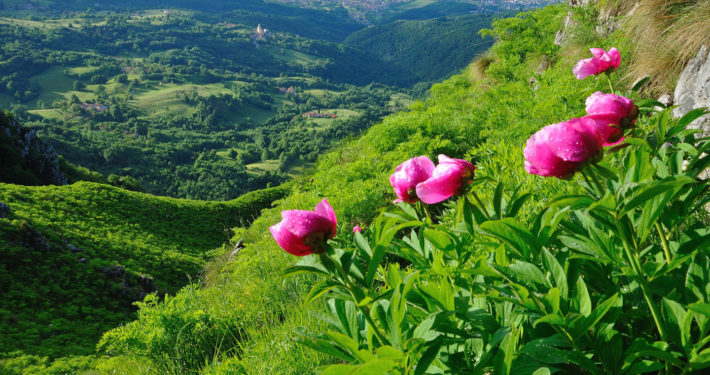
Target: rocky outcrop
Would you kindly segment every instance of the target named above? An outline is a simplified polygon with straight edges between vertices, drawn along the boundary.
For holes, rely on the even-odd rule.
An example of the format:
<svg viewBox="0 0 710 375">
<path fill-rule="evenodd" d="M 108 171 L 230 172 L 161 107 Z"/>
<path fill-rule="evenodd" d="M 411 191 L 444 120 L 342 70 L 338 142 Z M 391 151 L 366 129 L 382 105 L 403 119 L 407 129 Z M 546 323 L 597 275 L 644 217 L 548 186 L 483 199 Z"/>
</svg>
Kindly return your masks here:
<svg viewBox="0 0 710 375">
<path fill-rule="evenodd" d="M 702 46 L 697 56 L 688 63 L 679 78 L 674 94 L 675 103 L 677 106 L 673 112 L 674 116 L 680 117 L 694 109 L 705 107 L 710 109 L 710 52 L 707 46 Z M 704 132 L 700 136 L 706 137 L 710 135 L 710 115 L 705 115 L 692 122 L 689 127 L 696 129 L 700 129 Z"/>
<path fill-rule="evenodd" d="M 155 285 L 152 278 L 142 275 L 135 277 L 126 271 L 124 267 L 119 265 L 106 267 L 101 270 L 105 277 L 115 283 L 120 283 L 119 295 L 122 300 L 129 302 L 141 301 L 150 293 L 157 293 L 158 297 L 162 299 L 166 293 L 159 290 Z"/>
<path fill-rule="evenodd" d="M 28 226 L 24 227 L 23 237 L 21 241 L 22 246 L 31 251 L 34 251 L 46 253 L 52 251 L 51 247 L 39 232 L 33 229 Z"/>
<path fill-rule="evenodd" d="M 7 163 L 18 163 L 22 169 L 31 172 L 42 184 L 64 185 L 69 182 L 60 168 L 58 156 L 53 147 L 45 143 L 38 138 L 35 130 L 29 130 L 25 128 L 18 122 L 12 118 L 0 112 L 0 141 L 4 145 L 0 152 Z M 0 181 L 15 183 L 20 183 L 23 181 L 14 181 L 12 176 L 0 176 Z M 9 164 L 3 167 L 11 167 Z"/>
<path fill-rule="evenodd" d="M 6 218 L 11 215 L 11 210 L 9 206 L 7 204 L 0 202 L 0 218 Z"/>
</svg>

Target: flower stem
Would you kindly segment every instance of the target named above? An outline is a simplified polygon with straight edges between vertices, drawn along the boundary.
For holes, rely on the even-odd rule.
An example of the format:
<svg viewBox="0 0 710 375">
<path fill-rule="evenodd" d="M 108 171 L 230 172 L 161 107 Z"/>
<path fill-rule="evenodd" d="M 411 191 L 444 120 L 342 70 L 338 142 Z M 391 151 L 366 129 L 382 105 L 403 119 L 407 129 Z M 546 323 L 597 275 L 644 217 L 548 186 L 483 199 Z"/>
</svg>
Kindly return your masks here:
<svg viewBox="0 0 710 375">
<path fill-rule="evenodd" d="M 671 262 L 671 257 L 670 253 L 669 246 L 667 239 L 664 233 L 663 232 L 662 227 L 658 221 L 654 224 L 661 240 L 664 253 L 668 266 Z"/>
<path fill-rule="evenodd" d="M 420 201 L 417 201 L 417 204 L 420 209 L 420 210 L 424 212 L 427 218 L 427 223 L 430 225 L 434 224 L 433 223 L 433 221 L 429 211 L 427 205 Z"/>
<path fill-rule="evenodd" d="M 599 189 L 600 191 L 600 197 L 603 195 L 604 189 L 602 184 L 598 177 L 594 171 L 590 169 L 590 175 Z"/>
<path fill-rule="evenodd" d="M 320 255 L 327 258 L 335 265 L 339 272 L 347 287 L 346 288 L 355 302 L 356 307 L 364 316 L 366 320 L 373 330 L 378 339 L 383 345 L 388 342 L 384 335 L 379 330 L 372 319 L 366 306 L 361 306 L 360 303 L 365 297 L 363 291 L 352 283 L 348 274 L 344 269 L 341 264 L 334 259 L 327 252 Z"/>
<path fill-rule="evenodd" d="M 633 230 L 618 218 L 616 218 L 616 225 L 622 240 L 625 254 L 627 261 L 632 268 L 637 277 L 642 293 L 650 311 L 658 332 L 662 340 L 665 341 L 666 337 L 664 329 L 660 318 L 661 314 L 658 308 L 654 303 L 648 287 L 648 282 L 644 274 L 637 254 L 638 252 L 635 241 L 630 240 L 632 235 L 631 230 Z"/>
<path fill-rule="evenodd" d="M 607 81 L 609 85 L 611 95 L 612 94 L 614 94 L 614 88 L 609 74 L 605 74 Z"/>
</svg>

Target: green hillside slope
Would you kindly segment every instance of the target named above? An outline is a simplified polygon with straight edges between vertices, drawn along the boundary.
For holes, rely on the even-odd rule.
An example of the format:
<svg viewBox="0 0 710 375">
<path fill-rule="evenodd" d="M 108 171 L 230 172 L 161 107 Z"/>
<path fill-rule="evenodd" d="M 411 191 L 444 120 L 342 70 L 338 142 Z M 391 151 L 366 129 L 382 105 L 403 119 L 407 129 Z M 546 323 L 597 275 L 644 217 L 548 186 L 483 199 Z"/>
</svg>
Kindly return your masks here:
<svg viewBox="0 0 710 375">
<path fill-rule="evenodd" d="M 489 27 L 493 17 L 490 13 L 452 17 L 446 17 L 423 20 L 402 20 L 386 24 L 369 27 L 351 34 L 344 42 L 361 48 L 372 53 L 402 70 L 419 81 L 437 81 L 465 67 L 475 56 L 488 49 L 493 41 L 485 40 L 478 37 L 478 30 Z"/>
<path fill-rule="evenodd" d="M 362 136 L 321 157 L 314 176 L 280 202 L 278 207 L 267 210 L 247 228 L 236 229 L 233 239 L 243 239 L 246 247 L 229 262 L 229 251 L 223 251 L 205 266 L 205 277 L 162 302 L 149 298 L 141 306 L 137 320 L 107 332 L 98 347 L 103 356 L 88 365 L 101 373 L 121 374 L 184 373 L 220 374 L 314 374 L 321 365 L 342 362 L 338 358 L 324 355 L 294 342 L 295 327 L 305 327 L 307 331 L 321 332 L 326 324 L 318 319 L 325 308 L 321 302 L 303 303 L 308 290 L 317 280 L 313 277 L 301 276 L 283 277 L 283 271 L 298 260 L 278 248 L 267 228 L 280 220 L 283 209 L 310 209 L 325 196 L 332 205 L 339 220 L 337 241 L 349 241 L 354 225 L 367 226 L 378 213 L 395 198 L 387 178 L 400 162 L 414 156 L 443 154 L 475 160 L 477 179 L 483 180 L 475 189 L 484 202 L 495 196 L 498 182 L 530 192 L 532 197 L 522 209 L 522 222 L 554 195 L 579 191 L 581 178 L 568 182 L 531 176 L 524 172 L 522 150 L 526 138 L 546 125 L 585 114 L 585 97 L 610 85 L 623 87 L 618 77 L 625 77 L 633 61 L 629 52 L 631 43 L 623 30 L 608 35 L 598 34 L 595 22 L 578 17 L 574 35 L 561 47 L 554 44 L 555 34 L 560 29 L 567 10 L 565 6 L 551 6 L 496 22 L 490 34 L 498 40 L 491 50 L 490 64 L 475 63 L 465 72 L 432 87 L 429 100 L 412 105 L 409 111 L 389 116 Z M 588 57 L 587 48 L 616 46 L 621 50 L 624 63 L 611 78 L 577 80 L 570 72 L 577 59 Z M 450 203 L 434 206 L 435 216 L 450 225 L 453 208 Z M 560 354 L 560 350 L 548 351 L 545 343 L 541 343 L 537 355 Z M 664 315 L 677 315 L 674 305 L 664 308 Z M 654 353 L 666 346 L 660 342 L 659 347 L 643 346 Z M 451 270 L 435 270 L 432 275 L 447 275 Z M 462 314 L 476 320 L 476 309 Z M 5 365 L 17 365 L 22 359 L 6 360 Z M 601 316 L 588 314 L 591 320 L 599 321 Z M 565 362 L 556 355 L 550 361 Z M 39 367 L 33 373 L 43 373 Z"/>
<path fill-rule="evenodd" d="M 132 318 L 134 309 L 131 303 L 156 290 L 161 295 L 175 290 L 198 276 L 201 268 L 212 255 L 211 250 L 221 246 L 231 238 L 231 228 L 248 224 L 265 208 L 288 192 L 288 187 L 257 191 L 228 202 L 205 202 L 174 199 L 127 191 L 107 185 L 85 182 L 79 182 L 71 185 L 38 187 L 0 184 L 0 201 L 10 209 L 0 221 L 0 284 L 4 293 L 0 303 L 0 352 L 20 350 L 28 353 L 55 356 L 91 353 L 100 333 Z"/>
<path fill-rule="evenodd" d="M 354 224 L 364 225 L 395 198 L 387 178 L 401 161 L 417 155 L 435 156 L 440 153 L 458 157 L 469 156 L 477 160 L 477 174 L 511 185 L 522 184 L 536 196 L 539 205 L 545 192 L 569 190 L 557 181 L 536 179 L 522 173 L 522 145 L 527 137 L 542 126 L 584 111 L 583 93 L 593 93 L 605 82 L 578 81 L 570 73 L 572 60 L 560 57 L 553 41 L 564 15 L 564 7 L 553 6 L 500 22 L 498 28 L 510 32 L 494 49 L 500 61 L 489 68 L 493 75 L 484 81 L 474 82 L 465 74 L 457 75 L 432 87 L 430 100 L 414 104 L 407 113 L 396 114 L 370 129 L 364 136 L 322 157 L 311 183 L 288 197 L 277 208 L 265 211 L 249 228 L 238 233 L 238 237 L 245 239 L 247 246 L 236 262 L 224 263 L 218 259 L 211 264 L 212 271 L 201 289 L 185 289 L 167 304 L 143 307 L 139 320 L 107 333 L 100 348 L 105 352 L 123 355 L 108 360 L 121 373 L 134 372 L 138 369 L 178 373 L 193 371 L 212 374 L 244 373 L 301 374 L 314 373 L 317 366 L 337 361 L 292 342 L 294 327 L 317 328 L 321 323 L 309 311 L 321 311 L 319 304 L 305 305 L 301 302 L 312 279 L 279 276 L 297 260 L 279 248 L 267 228 L 280 220 L 280 211 L 286 209 L 310 209 L 325 196 L 338 214 L 339 234 L 348 239 Z M 537 90 L 530 89 L 527 81 L 544 52 L 560 62 L 545 73 Z M 198 321 L 211 321 L 215 327 L 230 327 L 239 331 L 239 342 L 233 341 L 231 347 L 220 340 L 219 328 L 207 330 Z M 174 322 L 181 322 L 198 340 L 187 340 L 162 322 L 169 317 Z M 490 183 L 480 187 L 482 200 L 492 196 L 495 183 Z M 200 319 L 195 318 L 195 311 L 200 311 Z"/>
</svg>

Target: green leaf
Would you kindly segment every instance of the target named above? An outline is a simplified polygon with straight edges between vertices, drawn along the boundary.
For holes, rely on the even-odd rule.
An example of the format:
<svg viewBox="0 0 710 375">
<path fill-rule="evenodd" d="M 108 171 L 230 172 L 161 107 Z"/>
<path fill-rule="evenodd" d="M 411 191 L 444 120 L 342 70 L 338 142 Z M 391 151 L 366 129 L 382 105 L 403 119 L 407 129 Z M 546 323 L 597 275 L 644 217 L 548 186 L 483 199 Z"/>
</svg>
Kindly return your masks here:
<svg viewBox="0 0 710 375">
<path fill-rule="evenodd" d="M 427 348 L 422 355 L 422 357 L 420 358 L 414 371 L 414 375 L 420 375 L 425 374 L 431 365 L 432 362 L 436 359 L 440 349 L 442 343 L 436 342 Z"/>
<path fill-rule="evenodd" d="M 493 200 L 493 206 L 496 217 L 501 218 L 502 218 L 502 212 L 503 190 L 503 184 L 499 182 L 497 185 L 494 195 Z"/>
<path fill-rule="evenodd" d="M 573 333 L 573 338 L 579 337 L 586 332 L 594 327 L 606 314 L 616 303 L 618 298 L 618 293 L 616 293 L 606 300 L 598 305 L 587 317 L 573 321 L 570 325 L 571 330 Z"/>
<path fill-rule="evenodd" d="M 387 249 L 384 245 L 377 244 L 374 249 L 372 257 L 368 265 L 367 273 L 365 279 L 365 286 L 371 287 L 378 269 Z"/>
<path fill-rule="evenodd" d="M 626 198 L 623 204 L 623 208 L 618 216 L 623 216 L 632 210 L 646 203 L 650 199 L 659 194 L 669 191 L 677 191 L 684 186 L 695 182 L 695 180 L 686 176 L 673 176 L 660 181 L 655 181 L 645 184 L 640 188 L 633 192 L 631 196 Z"/>
<path fill-rule="evenodd" d="M 571 303 L 571 307 L 572 311 L 578 312 L 585 316 L 590 316 L 592 308 L 592 304 L 590 298 L 586 285 L 581 275 L 577 280 L 575 287 L 575 291 Z"/>
<path fill-rule="evenodd" d="M 326 336 L 343 349 L 355 358 L 362 362 L 366 362 L 372 358 L 372 354 L 368 352 L 362 353 L 359 349 L 359 345 L 351 338 L 343 334 L 337 332 L 331 331 L 326 332 Z"/>
<path fill-rule="evenodd" d="M 312 287 L 308 294 L 305 298 L 305 302 L 309 303 L 321 296 L 330 290 L 339 286 L 341 286 L 341 284 L 335 281 L 330 279 L 326 279 L 319 282 Z"/>
<path fill-rule="evenodd" d="M 710 304 L 706 303 L 692 303 L 694 304 L 687 305 L 688 310 L 690 310 L 704 315 L 708 317 L 710 317 Z"/>
<path fill-rule="evenodd" d="M 494 220 L 483 222 L 480 226 L 481 233 L 498 239 L 508 244 L 516 251 L 518 255 L 525 259 L 530 259 L 536 242 L 534 235 L 522 224 L 513 218 L 504 218 L 499 220 Z"/>
<path fill-rule="evenodd" d="M 662 311 L 666 330 L 672 340 L 681 347 L 686 347 L 690 332 L 684 332 L 683 323 L 687 313 L 680 303 L 663 297 L 662 302 Z"/>
<path fill-rule="evenodd" d="M 379 358 L 368 362 L 360 366 L 355 370 L 350 373 L 350 375 L 363 375 L 384 374 L 391 370 L 395 368 L 396 362 L 390 359 L 379 359 Z"/>
<path fill-rule="evenodd" d="M 706 108 L 698 108 L 690 111 L 683 116 L 678 120 L 678 128 L 684 128 L 691 123 L 709 112 Z"/>
<path fill-rule="evenodd" d="M 399 360 L 404 358 L 404 353 L 390 346 L 383 346 L 377 349 L 376 355 L 378 359 L 384 359 Z"/>
<path fill-rule="evenodd" d="M 368 242 L 366 238 L 359 232 L 355 232 L 354 235 L 354 242 L 357 248 L 365 252 L 368 256 L 368 257 L 372 258 L 372 251 Z"/>
<path fill-rule="evenodd" d="M 352 373 L 358 367 L 354 365 L 336 364 L 335 365 L 331 365 L 326 368 L 321 372 L 317 375 L 348 375 Z"/>
<path fill-rule="evenodd" d="M 450 250 L 454 247 L 454 243 L 453 239 L 444 232 L 428 228 L 423 230 L 423 236 L 430 242 L 438 249 L 446 251 Z"/>
<path fill-rule="evenodd" d="M 515 278 L 515 280 L 536 290 L 538 285 L 545 288 L 551 287 L 541 270 L 536 265 L 522 261 L 516 261 L 508 266 L 509 273 Z"/>
<path fill-rule="evenodd" d="M 555 284 L 559 290 L 563 301 L 567 301 L 568 297 L 568 287 L 567 278 L 565 272 L 563 268 L 557 260 L 547 249 L 543 249 L 543 260 L 546 267 L 551 273 L 555 281 Z"/>
<path fill-rule="evenodd" d="M 286 276 L 294 275 L 304 273 L 316 273 L 326 275 L 330 275 L 324 270 L 316 267 L 310 266 L 301 266 L 297 265 L 288 268 L 284 270 L 283 275 Z"/>
<path fill-rule="evenodd" d="M 635 92 L 640 90 L 646 83 L 648 83 L 651 78 L 651 76 L 644 76 L 643 78 L 639 79 L 636 83 L 631 89 L 631 90 Z"/>
</svg>

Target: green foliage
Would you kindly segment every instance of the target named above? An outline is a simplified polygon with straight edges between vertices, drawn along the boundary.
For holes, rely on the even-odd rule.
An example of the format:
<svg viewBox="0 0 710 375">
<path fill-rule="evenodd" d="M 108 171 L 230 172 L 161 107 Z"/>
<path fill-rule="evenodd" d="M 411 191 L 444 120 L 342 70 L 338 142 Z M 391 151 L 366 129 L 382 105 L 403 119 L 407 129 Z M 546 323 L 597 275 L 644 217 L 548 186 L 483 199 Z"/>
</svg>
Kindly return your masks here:
<svg viewBox="0 0 710 375">
<path fill-rule="evenodd" d="M 26 353 L 54 357 L 72 354 L 91 354 L 101 332 L 131 319 L 134 312 L 133 302 L 154 291 L 174 293 L 198 274 L 205 261 L 212 257 L 211 250 L 230 240 L 230 228 L 248 224 L 275 200 L 284 196 L 290 190 L 288 186 L 252 192 L 232 201 L 222 202 L 187 201 L 131 192 L 102 184 L 80 182 L 66 186 L 27 187 L 0 183 L 0 200 L 11 208 L 10 216 L 0 220 L 0 282 L 7 288 L 0 303 L 0 347 L 4 349 L 21 350 Z"/>
<path fill-rule="evenodd" d="M 702 131 L 685 127 L 708 111 L 696 109 L 680 119 L 671 118 L 671 108 L 642 119 L 626 138 L 627 147 L 581 170 L 583 194 L 555 196 L 532 216 L 529 226 L 515 218 L 529 194 L 511 194 L 507 200 L 499 183 L 490 205 L 473 204 L 475 194 L 460 196 L 456 208 L 434 221 L 404 203 L 377 216 L 367 232 L 337 237 L 323 255 L 306 257 L 285 273 L 310 273 L 327 276 L 306 295 L 306 303 L 324 295 L 328 311 L 321 317 L 329 326 L 318 333 L 297 330 L 301 344 L 346 362 L 324 368 L 321 373 L 340 374 L 374 371 L 397 373 L 574 373 L 597 374 L 685 373 L 710 367 L 707 344 L 710 338 L 706 267 L 710 245 L 709 216 L 704 206 L 710 201 L 710 182 L 699 178 L 710 165 L 710 156 L 701 152 L 710 149 L 710 139 L 694 137 Z M 385 252 L 394 256 L 397 262 L 383 262 Z"/>
</svg>

